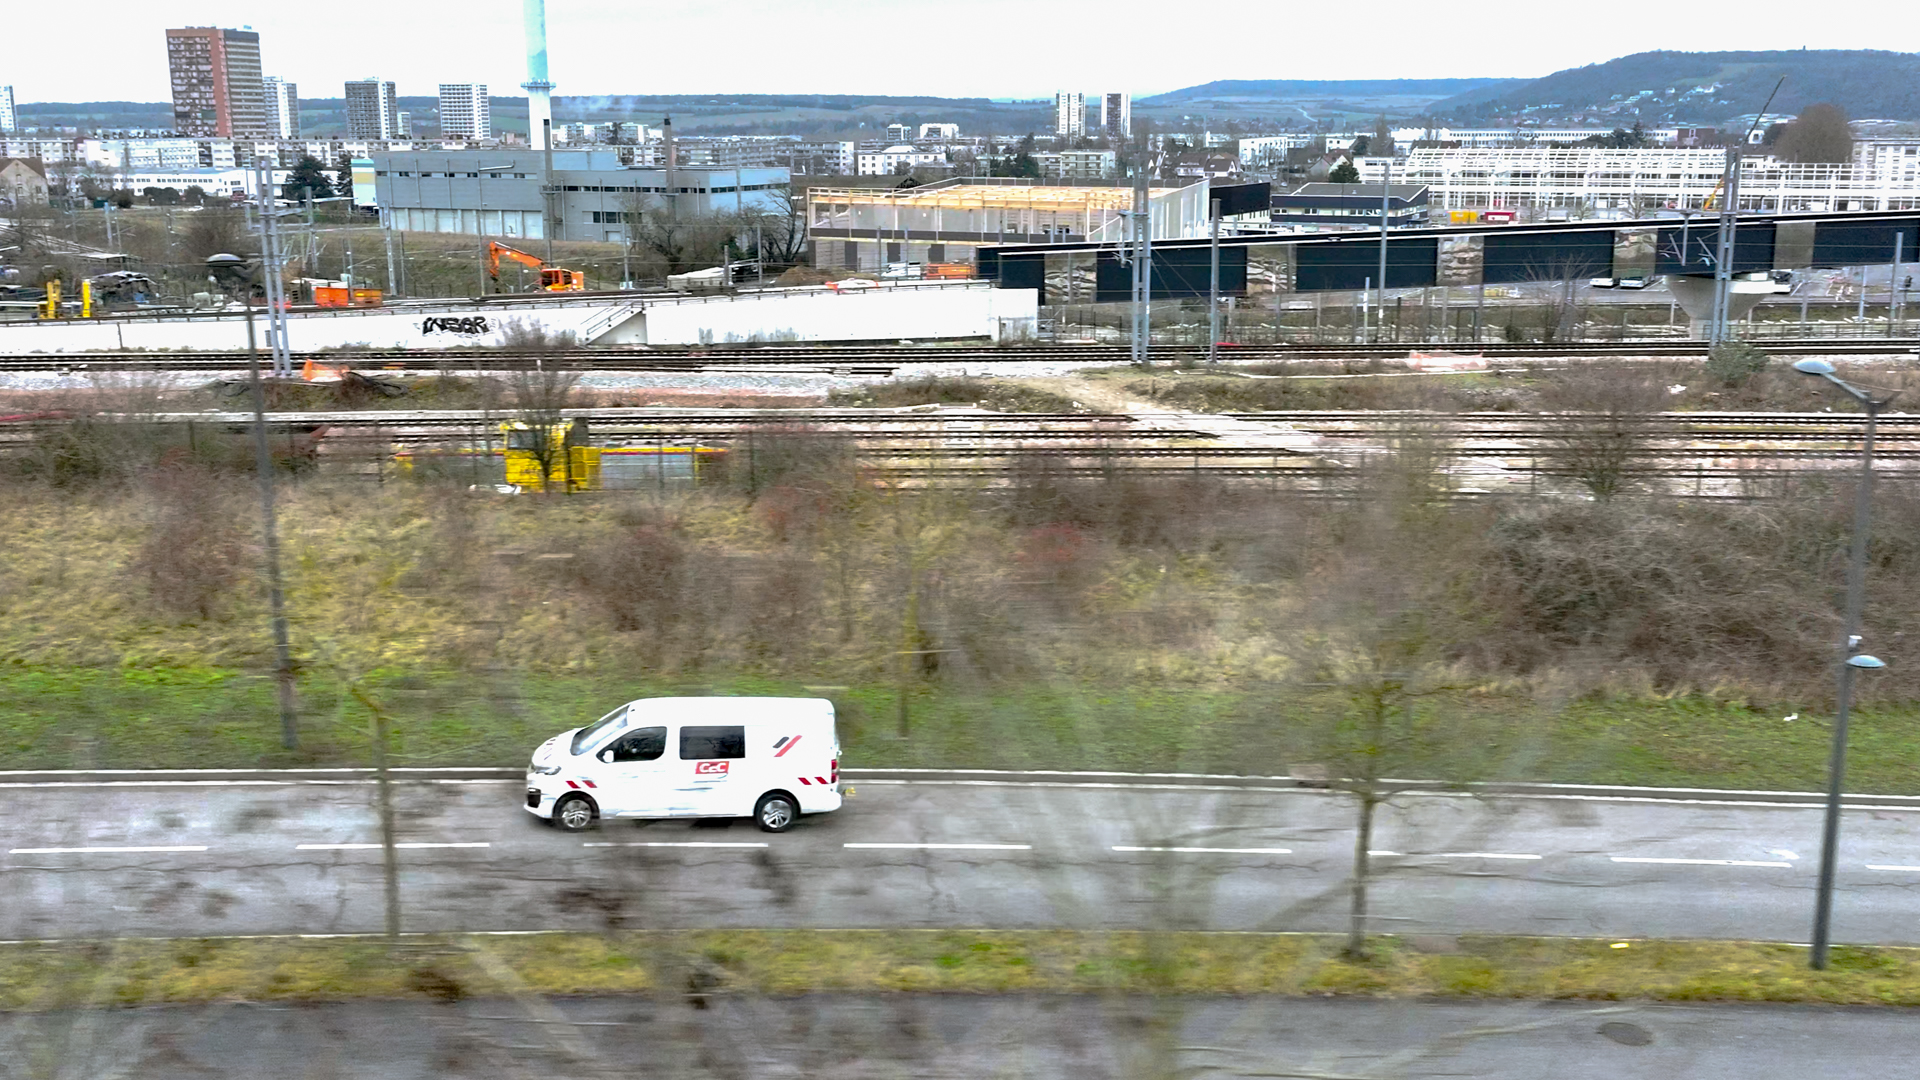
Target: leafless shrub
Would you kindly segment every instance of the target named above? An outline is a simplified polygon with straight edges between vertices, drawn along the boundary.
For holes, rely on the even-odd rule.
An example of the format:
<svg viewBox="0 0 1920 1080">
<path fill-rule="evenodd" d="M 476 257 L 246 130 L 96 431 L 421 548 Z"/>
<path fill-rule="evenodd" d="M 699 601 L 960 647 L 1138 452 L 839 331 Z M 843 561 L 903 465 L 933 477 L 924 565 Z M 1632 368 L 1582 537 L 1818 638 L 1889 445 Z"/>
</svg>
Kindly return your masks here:
<svg viewBox="0 0 1920 1080">
<path fill-rule="evenodd" d="M 1625 491 L 1652 440 L 1650 423 L 1665 404 L 1668 391 L 1648 371 L 1634 365 L 1594 363 L 1576 365 L 1540 392 L 1542 408 L 1557 414 L 1549 439 L 1555 448 L 1553 456 L 1558 468 L 1581 483 L 1597 500 L 1606 501 Z"/>
</svg>

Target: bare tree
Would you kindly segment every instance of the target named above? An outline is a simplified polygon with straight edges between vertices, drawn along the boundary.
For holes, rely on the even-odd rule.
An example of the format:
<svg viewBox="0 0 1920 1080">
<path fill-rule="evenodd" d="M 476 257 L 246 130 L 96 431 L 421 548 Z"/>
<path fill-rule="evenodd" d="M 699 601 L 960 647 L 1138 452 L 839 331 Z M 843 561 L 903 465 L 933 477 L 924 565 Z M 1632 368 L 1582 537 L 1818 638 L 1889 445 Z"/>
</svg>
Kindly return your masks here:
<svg viewBox="0 0 1920 1080">
<path fill-rule="evenodd" d="M 1630 482 L 1636 461 L 1644 455 L 1652 434 L 1650 424 L 1665 403 L 1665 390 L 1651 373 L 1636 365 L 1597 363 L 1576 364 L 1540 392 L 1542 408 L 1555 416 L 1547 439 L 1554 447 L 1555 466 L 1578 481 L 1597 500 L 1606 501 L 1623 492 Z"/>
<path fill-rule="evenodd" d="M 541 490 L 549 490 L 557 470 L 564 476 L 563 491 L 571 488 L 570 464 L 576 429 L 565 415 L 582 374 L 569 360 L 566 353 L 572 343 L 570 335 L 548 336 L 541 329 L 510 321 L 504 335 L 504 346 L 532 352 L 532 366 L 515 371 L 507 382 L 514 425 L 508 437 L 508 450 L 528 453 L 538 467 Z"/>
</svg>

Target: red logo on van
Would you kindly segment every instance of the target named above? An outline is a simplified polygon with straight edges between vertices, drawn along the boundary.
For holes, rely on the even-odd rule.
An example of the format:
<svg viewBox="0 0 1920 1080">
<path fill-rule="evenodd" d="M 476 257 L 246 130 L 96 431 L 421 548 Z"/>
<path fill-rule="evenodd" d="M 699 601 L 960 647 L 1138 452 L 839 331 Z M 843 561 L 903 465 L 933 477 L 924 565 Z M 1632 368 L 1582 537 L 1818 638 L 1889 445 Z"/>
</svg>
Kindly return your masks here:
<svg viewBox="0 0 1920 1080">
<path fill-rule="evenodd" d="M 695 776 L 725 776 L 728 772 L 729 762 L 726 760 L 698 761 L 695 768 Z"/>
</svg>

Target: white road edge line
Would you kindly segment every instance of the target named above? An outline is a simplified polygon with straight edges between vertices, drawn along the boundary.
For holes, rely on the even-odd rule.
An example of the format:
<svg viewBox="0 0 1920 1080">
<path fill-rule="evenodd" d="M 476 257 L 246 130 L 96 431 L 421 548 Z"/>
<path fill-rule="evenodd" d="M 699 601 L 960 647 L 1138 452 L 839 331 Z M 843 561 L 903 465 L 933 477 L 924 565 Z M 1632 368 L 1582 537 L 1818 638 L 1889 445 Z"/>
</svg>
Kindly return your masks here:
<svg viewBox="0 0 1920 1080">
<path fill-rule="evenodd" d="M 204 852 L 210 849 L 204 845 L 185 845 L 181 846 L 122 846 L 22 848 L 10 849 L 9 854 L 27 855 L 48 854 L 84 854 L 183 853 Z"/>
<path fill-rule="evenodd" d="M 1133 853 L 1148 852 L 1173 853 L 1267 854 L 1291 854 L 1293 849 L 1279 848 L 1233 848 L 1178 846 L 1116 846 L 1111 847 L 1111 851 Z"/>
<path fill-rule="evenodd" d="M 1912 872 L 1920 872 L 1920 865 L 1867 864 L 1866 868 L 1870 870 L 1881 871 Z"/>
<path fill-rule="evenodd" d="M 582 846 L 587 848 L 642 847 L 758 849 L 770 847 L 767 842 L 584 842 Z"/>
<path fill-rule="evenodd" d="M 1794 863 L 1781 861 L 1733 860 L 1690 858 L 1634 857 L 1612 856 L 1611 861 L 1616 863 L 1639 864 L 1725 866 L 1739 867 L 1793 868 Z"/>
<path fill-rule="evenodd" d="M 397 849 L 487 848 L 491 847 L 489 842 L 400 842 L 393 845 Z M 314 843 L 296 845 L 295 850 L 377 850 L 384 846 L 378 843 Z"/>
<path fill-rule="evenodd" d="M 1463 858 L 1521 860 L 1531 861 L 1544 859 L 1542 855 L 1526 853 L 1463 852 L 1441 852 L 1432 854 L 1428 857 L 1451 858 Z"/>
<path fill-rule="evenodd" d="M 957 843 L 898 843 L 879 842 L 875 843 L 843 843 L 843 849 L 907 849 L 930 850 L 1031 850 L 1031 845 L 1025 844 Z"/>
</svg>

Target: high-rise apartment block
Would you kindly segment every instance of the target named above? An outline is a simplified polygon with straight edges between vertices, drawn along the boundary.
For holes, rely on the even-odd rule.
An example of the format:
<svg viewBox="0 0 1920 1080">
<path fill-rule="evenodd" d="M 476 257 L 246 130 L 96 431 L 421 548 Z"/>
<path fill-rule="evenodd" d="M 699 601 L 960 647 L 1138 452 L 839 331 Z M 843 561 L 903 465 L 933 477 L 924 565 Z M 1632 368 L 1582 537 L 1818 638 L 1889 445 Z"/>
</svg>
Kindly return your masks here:
<svg viewBox="0 0 1920 1080">
<path fill-rule="evenodd" d="M 1131 134 L 1130 95 L 1123 93 L 1105 93 L 1100 98 L 1099 131 L 1110 138 L 1128 138 Z"/>
<path fill-rule="evenodd" d="M 274 77 L 265 77 L 263 81 L 265 91 L 267 130 L 270 137 L 281 139 L 293 139 L 301 137 L 301 130 L 298 106 L 297 84 Z"/>
<path fill-rule="evenodd" d="M 188 135 L 229 137 L 267 134 L 268 124 L 258 34 L 252 31 L 204 27 L 166 29 L 169 71 L 176 129 Z"/>
<path fill-rule="evenodd" d="M 354 140 L 391 140 L 398 137 L 399 123 L 396 106 L 395 82 L 390 81 L 382 82 L 376 79 L 345 82 L 345 92 L 348 138 Z"/>
<path fill-rule="evenodd" d="M 1086 115 L 1084 94 L 1079 92 L 1062 92 L 1056 93 L 1055 104 L 1056 123 L 1055 134 L 1063 136 L 1083 136 L 1086 132 Z"/>
<path fill-rule="evenodd" d="M 9 85 L 0 85 L 0 132 L 11 132 L 18 129 L 16 109 L 13 88 Z"/>
<path fill-rule="evenodd" d="M 439 84 L 439 117 L 442 136 L 481 140 L 490 138 L 492 133 L 490 107 L 487 84 Z"/>
<path fill-rule="evenodd" d="M 409 111 L 398 111 L 396 115 L 396 137 L 404 139 L 411 137 L 411 115 Z"/>
</svg>

